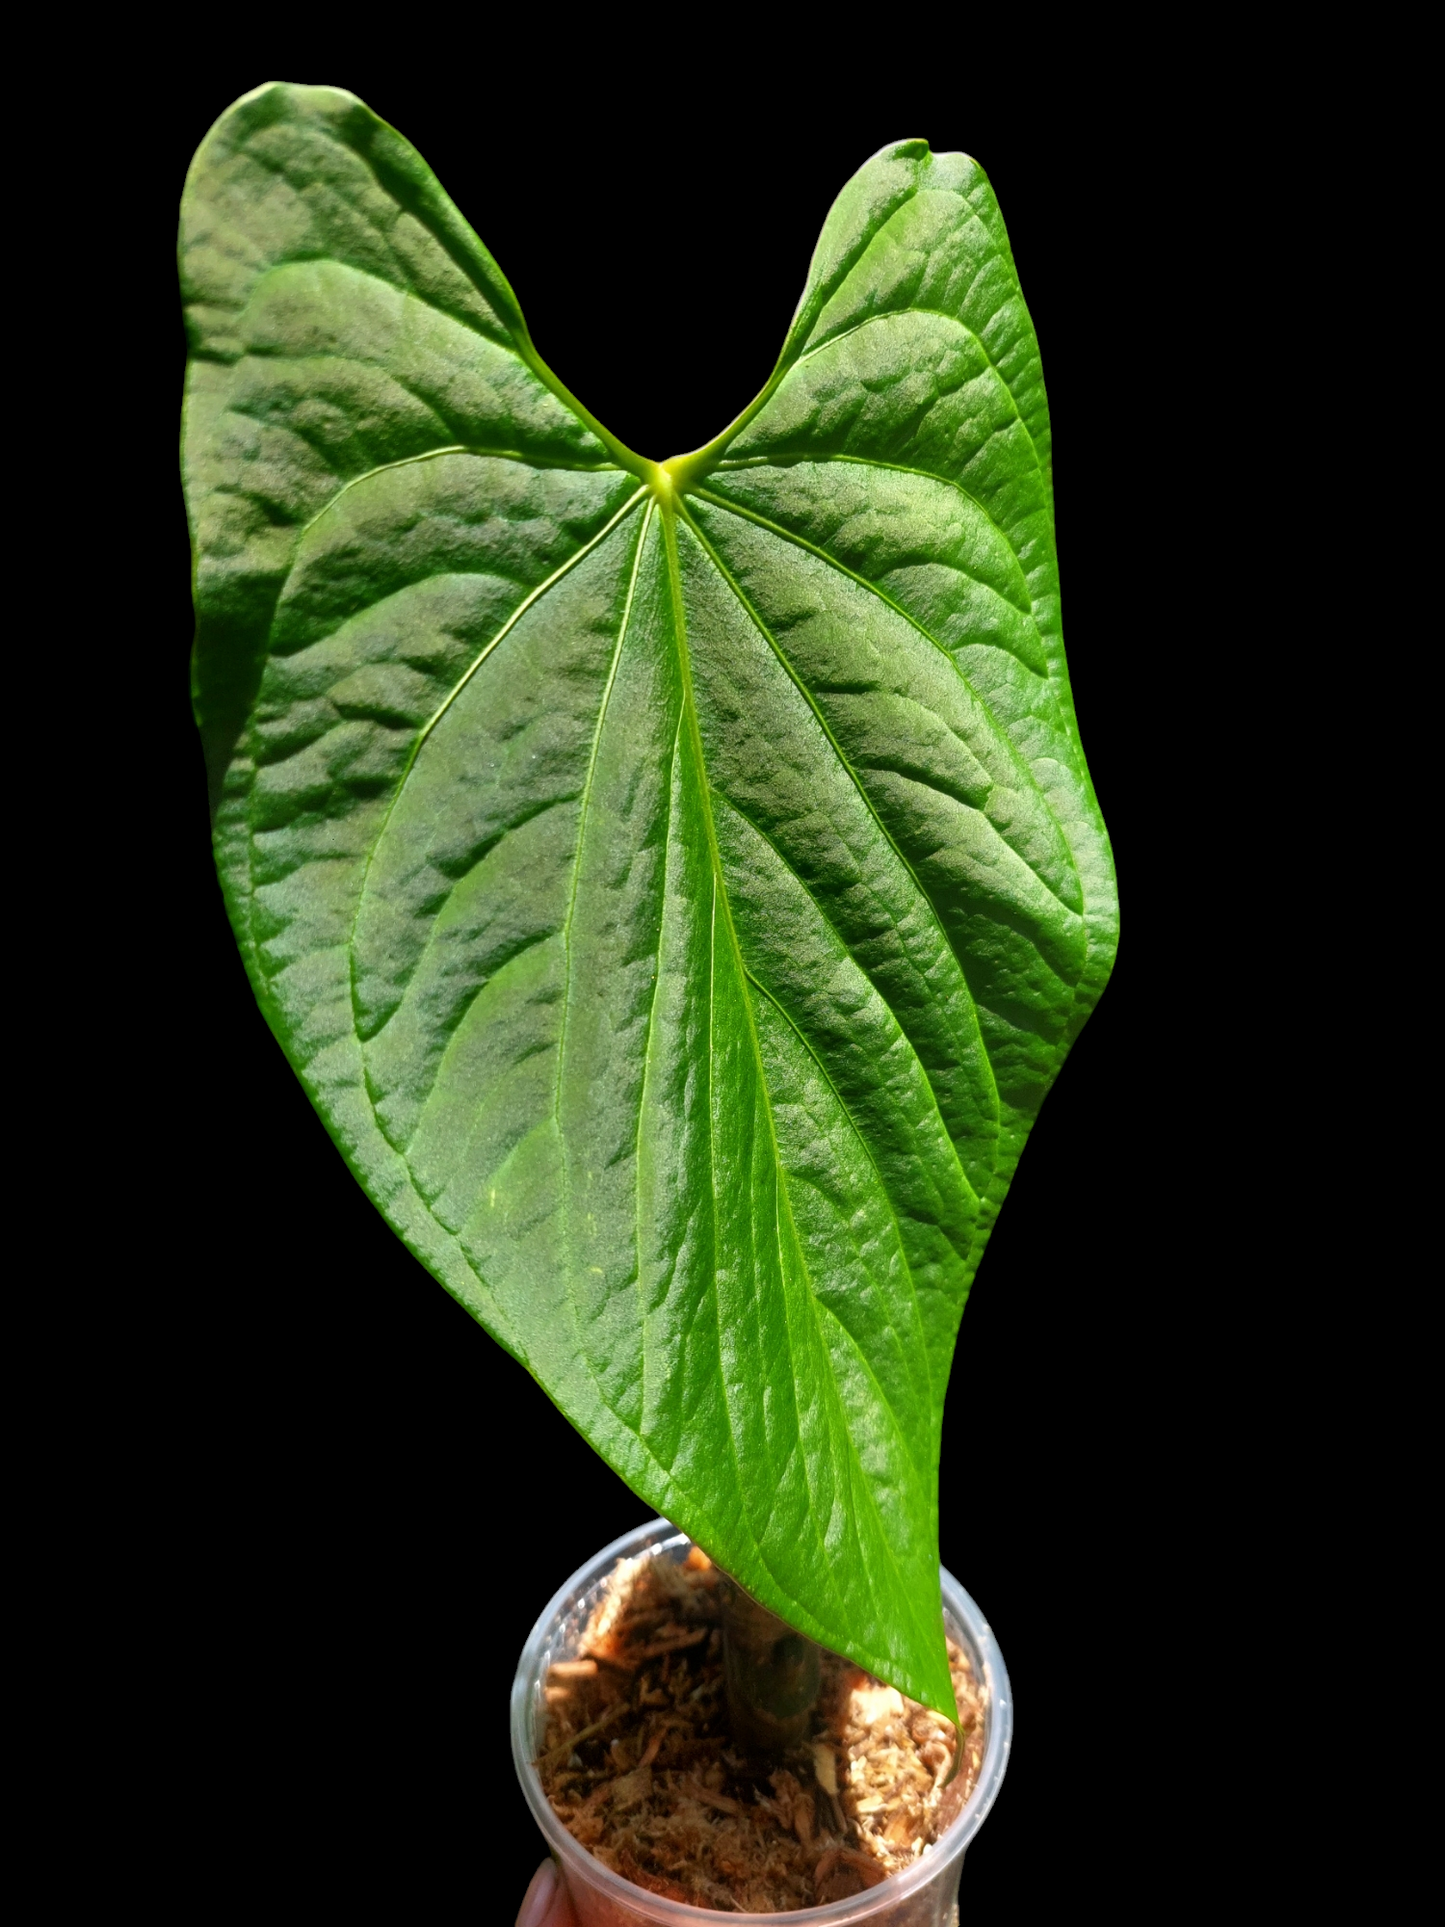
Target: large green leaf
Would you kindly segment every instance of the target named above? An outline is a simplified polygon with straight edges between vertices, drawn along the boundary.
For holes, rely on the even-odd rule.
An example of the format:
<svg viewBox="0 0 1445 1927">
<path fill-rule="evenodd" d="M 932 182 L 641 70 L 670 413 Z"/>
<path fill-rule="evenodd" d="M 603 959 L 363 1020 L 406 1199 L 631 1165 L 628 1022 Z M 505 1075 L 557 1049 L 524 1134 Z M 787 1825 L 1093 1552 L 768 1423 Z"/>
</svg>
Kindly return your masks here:
<svg viewBox="0 0 1445 1927">
<path fill-rule="evenodd" d="M 215 786 L 217 858 L 237 935 L 265 1014 L 359 1180 L 419 1258 L 524 1365 L 622 1476 L 791 1623 L 940 1709 L 953 1706 L 939 1623 L 936 1487 L 942 1400 L 968 1285 L 1032 1119 L 1110 969 L 1117 920 L 1109 852 L 1074 725 L 1060 634 L 1045 396 L 1036 344 L 993 193 L 976 162 L 904 141 L 866 163 L 829 214 L 791 334 L 763 396 L 705 451 L 658 466 L 621 446 L 541 364 L 507 282 L 411 146 L 350 95 L 274 85 L 238 101 L 204 141 L 185 190 L 182 265 L 192 343 L 184 454 L 196 554 L 196 705 Z"/>
</svg>

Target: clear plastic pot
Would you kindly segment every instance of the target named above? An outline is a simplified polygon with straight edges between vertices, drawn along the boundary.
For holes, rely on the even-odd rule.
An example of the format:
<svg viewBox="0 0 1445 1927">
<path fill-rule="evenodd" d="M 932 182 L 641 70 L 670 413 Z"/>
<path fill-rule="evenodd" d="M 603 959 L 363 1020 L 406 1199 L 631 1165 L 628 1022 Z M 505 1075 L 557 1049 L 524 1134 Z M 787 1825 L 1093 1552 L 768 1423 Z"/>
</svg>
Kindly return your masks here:
<svg viewBox="0 0 1445 1927">
<path fill-rule="evenodd" d="M 576 1656 L 583 1632 L 602 1587 L 619 1560 L 644 1555 L 684 1558 L 692 1542 L 660 1518 L 614 1541 L 571 1577 L 547 1605 L 527 1640 L 514 1681 L 511 1704 L 511 1732 L 515 1764 L 525 1795 L 568 1889 L 580 1927 L 676 1927 L 698 1922 L 776 1923 L 782 1920 L 842 1927 L 865 1922 L 871 1927 L 946 1927 L 957 1920 L 957 1894 L 965 1850 L 993 1804 L 1003 1778 L 1011 1741 L 1012 1707 L 1006 1670 L 990 1629 L 972 1599 L 945 1569 L 941 1575 L 946 1626 L 968 1655 L 984 1690 L 986 1735 L 978 1782 L 954 1823 L 913 1866 L 854 1897 L 785 1914 L 720 1913 L 656 1896 L 607 1869 L 571 1836 L 548 1804 L 535 1765 L 544 1725 L 544 1686 L 550 1665 Z"/>
</svg>

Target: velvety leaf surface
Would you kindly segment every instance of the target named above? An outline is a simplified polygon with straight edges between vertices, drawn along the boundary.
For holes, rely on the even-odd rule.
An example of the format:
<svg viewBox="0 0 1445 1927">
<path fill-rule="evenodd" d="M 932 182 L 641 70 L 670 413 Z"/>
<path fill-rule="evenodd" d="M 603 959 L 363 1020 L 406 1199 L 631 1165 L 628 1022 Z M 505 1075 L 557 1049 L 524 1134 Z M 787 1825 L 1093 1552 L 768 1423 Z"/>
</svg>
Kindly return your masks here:
<svg viewBox="0 0 1445 1927">
<path fill-rule="evenodd" d="M 539 361 L 509 285 L 413 149 L 351 95 L 276 85 L 238 101 L 205 140 L 185 190 L 181 262 L 192 346 L 184 463 L 196 554 L 195 698 L 214 786 L 217 858 L 237 935 L 266 1015 L 358 1178 L 416 1254 L 535 1377 L 624 1478 L 790 1622 L 938 1708 L 953 1706 L 938 1617 L 936 1480 L 943 1395 L 968 1284 L 1037 1107 L 1108 974 L 1116 936 L 1112 866 L 1071 711 L 1059 622 L 1045 397 L 1037 349 L 992 191 L 974 161 L 902 142 L 861 168 L 830 214 L 783 357 L 759 400 L 707 450 L 657 466 L 617 443 Z"/>
</svg>

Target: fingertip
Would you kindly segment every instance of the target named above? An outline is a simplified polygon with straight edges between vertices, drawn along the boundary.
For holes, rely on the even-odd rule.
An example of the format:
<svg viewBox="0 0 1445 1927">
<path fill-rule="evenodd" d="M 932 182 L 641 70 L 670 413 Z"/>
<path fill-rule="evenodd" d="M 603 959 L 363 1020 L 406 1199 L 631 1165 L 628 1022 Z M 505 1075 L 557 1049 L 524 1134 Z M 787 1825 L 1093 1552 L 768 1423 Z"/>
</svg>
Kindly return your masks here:
<svg viewBox="0 0 1445 1927">
<path fill-rule="evenodd" d="M 516 1927 L 545 1927 L 552 1927 L 554 1908 L 558 1890 L 557 1870 L 554 1862 L 548 1857 L 539 1867 L 531 1880 L 517 1917 Z"/>
</svg>

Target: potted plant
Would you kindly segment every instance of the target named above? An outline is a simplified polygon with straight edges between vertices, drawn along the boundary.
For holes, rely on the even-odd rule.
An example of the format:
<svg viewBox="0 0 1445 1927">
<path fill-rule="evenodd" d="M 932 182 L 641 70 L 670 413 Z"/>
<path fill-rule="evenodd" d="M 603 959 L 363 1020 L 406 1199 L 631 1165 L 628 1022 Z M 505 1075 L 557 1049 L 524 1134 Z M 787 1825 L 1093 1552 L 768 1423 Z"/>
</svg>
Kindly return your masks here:
<svg viewBox="0 0 1445 1927">
<path fill-rule="evenodd" d="M 1110 971 L 1117 927 L 1111 860 L 1073 719 L 1059 627 L 1047 413 L 1037 348 L 992 190 L 976 162 L 905 140 L 864 164 L 829 214 L 776 369 L 756 399 L 708 445 L 665 462 L 638 456 L 593 416 L 537 354 L 512 288 L 413 148 L 349 93 L 275 84 L 235 102 L 198 150 L 185 190 L 180 258 L 192 348 L 183 450 L 195 555 L 195 702 L 210 771 L 217 867 L 259 1004 L 353 1171 L 403 1240 L 666 1521 L 584 1569 L 541 1618 L 517 1679 L 518 1767 L 584 1920 L 823 1907 L 825 1918 L 944 1919 L 962 1851 L 1007 1757 L 1006 1680 L 986 1626 L 954 1581 L 940 1594 L 936 1482 L 943 1393 L 967 1290 L 1033 1118 Z"/>
</svg>

